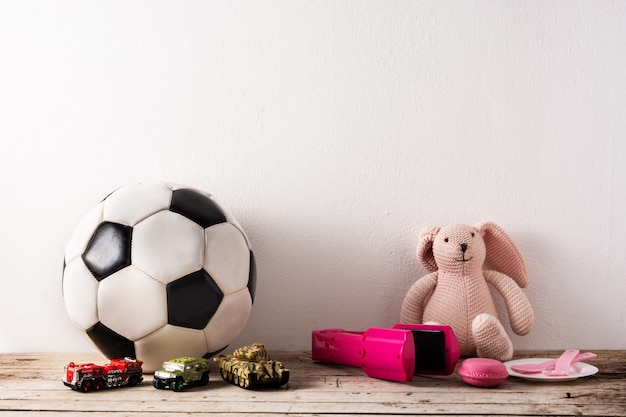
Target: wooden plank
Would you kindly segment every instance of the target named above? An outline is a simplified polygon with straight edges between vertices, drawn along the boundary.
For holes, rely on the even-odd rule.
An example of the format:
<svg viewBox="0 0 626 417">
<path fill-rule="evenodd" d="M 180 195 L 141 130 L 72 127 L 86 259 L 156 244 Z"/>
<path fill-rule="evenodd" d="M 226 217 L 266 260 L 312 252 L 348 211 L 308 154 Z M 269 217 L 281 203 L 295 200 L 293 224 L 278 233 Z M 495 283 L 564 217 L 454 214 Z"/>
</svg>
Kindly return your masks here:
<svg viewBox="0 0 626 417">
<path fill-rule="evenodd" d="M 422 398 L 411 400 L 403 400 L 398 397 L 381 395 L 366 401 L 353 397 L 343 398 L 339 401 L 332 398 L 316 398 L 311 396 L 293 395 L 286 395 L 282 398 L 252 398 L 223 396 L 218 398 L 197 393 L 177 394 L 169 397 L 148 395 L 136 392 L 131 396 L 127 395 L 121 396 L 105 395 L 100 393 L 71 398 L 59 394 L 42 397 L 32 398 L 1 398 L 0 409 L 7 411 L 21 411 L 42 410 L 64 412 L 80 410 L 103 413 L 117 410 L 112 407 L 119 407 L 123 410 L 134 411 L 171 413 L 179 412 L 198 413 L 209 411 L 214 412 L 247 414 L 258 413 L 283 413 L 321 414 L 328 413 L 400 415 L 405 414 L 414 414 L 425 415 L 446 413 L 459 414 L 495 414 L 540 415 L 554 414 L 563 415 L 576 415 L 582 412 L 586 415 L 621 415 L 624 411 L 624 403 L 591 403 L 574 398 L 555 401 L 545 401 L 529 397 L 525 403 L 519 398 L 511 400 L 511 395 L 500 398 L 474 399 L 471 394 L 461 397 L 433 401 Z"/>
<path fill-rule="evenodd" d="M 291 371 L 290 383 L 278 389 L 246 391 L 222 381 L 215 364 L 208 386 L 190 388 L 180 393 L 154 389 L 151 385 L 152 375 L 146 375 L 144 383 L 137 387 L 114 389 L 85 394 L 72 391 L 61 383 L 62 368 L 68 361 L 105 363 L 99 355 L 35 354 L 0 354 L 0 414 L 21 415 L 35 415 L 45 411 L 47 415 L 77 416 L 95 412 L 108 416 L 137 415 L 179 416 L 200 414 L 210 412 L 215 415 L 241 415 L 262 414 L 266 416 L 355 415 L 372 415 L 381 416 L 454 414 L 473 415 L 563 415 L 626 416 L 626 351 L 602 351 L 593 363 L 601 369 L 597 375 L 564 383 L 539 383 L 511 377 L 496 389 L 483 389 L 466 385 L 456 373 L 445 377 L 416 377 L 412 382 L 400 383 L 369 378 L 358 368 L 315 363 L 307 352 L 276 353 L 272 356 L 283 361 Z M 518 357 L 556 357 L 558 352 L 519 352 Z"/>
</svg>

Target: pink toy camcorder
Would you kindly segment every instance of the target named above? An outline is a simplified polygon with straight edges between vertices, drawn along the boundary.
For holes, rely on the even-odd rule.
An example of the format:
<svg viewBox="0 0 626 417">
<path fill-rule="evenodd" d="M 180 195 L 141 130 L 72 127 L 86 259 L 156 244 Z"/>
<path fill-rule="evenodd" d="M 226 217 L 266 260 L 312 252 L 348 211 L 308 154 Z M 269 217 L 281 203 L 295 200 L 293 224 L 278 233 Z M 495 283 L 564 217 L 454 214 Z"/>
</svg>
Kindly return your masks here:
<svg viewBox="0 0 626 417">
<path fill-rule="evenodd" d="M 317 330 L 312 332 L 312 358 L 319 361 L 361 367 L 369 377 L 396 381 L 411 381 L 414 375 L 424 374 L 435 375 L 448 375 L 453 372 L 460 355 L 459 342 L 450 326 L 442 325 L 408 324 L 397 324 L 390 328 L 371 328 L 365 331 L 348 331 L 340 329 Z"/>
</svg>

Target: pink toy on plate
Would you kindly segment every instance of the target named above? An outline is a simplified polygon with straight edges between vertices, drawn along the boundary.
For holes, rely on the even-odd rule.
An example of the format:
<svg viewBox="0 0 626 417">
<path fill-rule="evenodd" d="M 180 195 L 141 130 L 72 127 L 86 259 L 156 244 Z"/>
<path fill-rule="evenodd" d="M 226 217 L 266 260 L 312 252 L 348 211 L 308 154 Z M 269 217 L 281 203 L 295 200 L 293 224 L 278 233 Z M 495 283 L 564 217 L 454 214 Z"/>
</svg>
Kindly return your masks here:
<svg viewBox="0 0 626 417">
<path fill-rule="evenodd" d="M 414 375 L 425 374 L 448 375 L 453 372 L 460 355 L 459 343 L 451 327 L 443 325 L 405 324 L 397 324 L 392 328 L 371 328 L 365 331 L 348 331 L 340 329 L 317 330 L 312 332 L 312 358 L 319 361 L 361 367 L 369 377 L 396 381 L 411 381 Z"/>
<path fill-rule="evenodd" d="M 568 349 L 560 355 L 560 357 L 551 359 L 545 358 L 523 358 L 505 362 L 509 375 L 525 379 L 555 382 L 565 382 L 574 380 L 579 378 L 593 375 L 599 371 L 597 367 L 583 362 L 583 361 L 597 358 L 597 354 L 590 352 L 579 353 L 578 349 Z"/>
<path fill-rule="evenodd" d="M 536 363 L 531 363 L 512 365 L 511 369 L 516 372 L 526 374 L 543 373 L 544 375 L 550 375 L 545 371 L 554 370 L 559 360 L 568 360 L 564 355 L 569 351 L 566 351 L 559 359 L 550 359 Z M 570 365 L 590 359 L 596 359 L 597 355 L 593 352 L 578 353 L 567 365 L 568 376 L 569 372 L 569 367 Z M 562 370 L 560 374 L 556 376 L 563 376 Z"/>
</svg>

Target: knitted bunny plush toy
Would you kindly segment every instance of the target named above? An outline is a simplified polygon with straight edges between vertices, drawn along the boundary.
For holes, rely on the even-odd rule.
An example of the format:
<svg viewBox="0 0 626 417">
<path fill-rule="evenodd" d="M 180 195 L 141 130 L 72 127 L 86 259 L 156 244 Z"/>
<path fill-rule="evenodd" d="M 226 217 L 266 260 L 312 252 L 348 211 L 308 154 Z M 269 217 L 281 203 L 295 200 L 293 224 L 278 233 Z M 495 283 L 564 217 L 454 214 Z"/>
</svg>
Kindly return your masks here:
<svg viewBox="0 0 626 417">
<path fill-rule="evenodd" d="M 461 224 L 453 224 L 442 228 L 432 227 L 424 229 L 421 233 L 417 251 L 418 260 L 431 272 L 414 283 L 405 296 L 401 311 L 401 321 L 407 323 L 437 323 L 451 326 L 460 343 L 462 356 L 479 356 L 503 361 L 510 360 L 513 355 L 513 345 L 498 317 L 494 301 L 488 284 L 494 287 L 504 300 L 512 330 L 519 335 L 526 335 L 534 324 L 534 315 L 531 305 L 521 289 L 528 285 L 528 275 L 524 260 L 518 247 L 502 228 L 491 222 L 483 222 L 474 227 Z M 491 270 L 482 268 L 486 260 Z"/>
</svg>

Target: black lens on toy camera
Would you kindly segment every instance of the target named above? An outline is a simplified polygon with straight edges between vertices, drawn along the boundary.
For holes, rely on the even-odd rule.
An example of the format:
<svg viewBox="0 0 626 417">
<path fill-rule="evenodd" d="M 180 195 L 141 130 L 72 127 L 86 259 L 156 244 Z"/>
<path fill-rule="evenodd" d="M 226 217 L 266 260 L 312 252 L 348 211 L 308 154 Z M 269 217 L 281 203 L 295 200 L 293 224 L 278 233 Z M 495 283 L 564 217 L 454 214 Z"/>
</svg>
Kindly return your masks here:
<svg viewBox="0 0 626 417">
<path fill-rule="evenodd" d="M 445 371 L 445 336 L 442 331 L 434 330 L 412 330 L 414 340 L 415 352 L 415 376 L 426 371 Z"/>
</svg>

